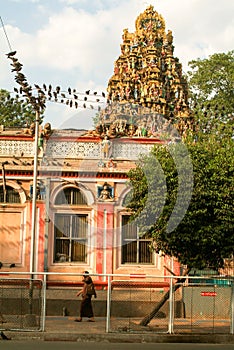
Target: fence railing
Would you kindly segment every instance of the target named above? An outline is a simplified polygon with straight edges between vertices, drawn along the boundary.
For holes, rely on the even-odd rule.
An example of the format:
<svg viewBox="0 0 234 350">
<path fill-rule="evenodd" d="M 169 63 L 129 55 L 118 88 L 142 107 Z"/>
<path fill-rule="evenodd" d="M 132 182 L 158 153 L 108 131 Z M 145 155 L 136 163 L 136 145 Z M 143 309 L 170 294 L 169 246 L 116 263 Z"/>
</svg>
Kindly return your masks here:
<svg viewBox="0 0 234 350">
<path fill-rule="evenodd" d="M 227 333 L 234 334 L 234 279 L 224 277 L 168 276 L 135 276 L 124 274 L 93 274 L 92 277 L 97 290 L 98 298 L 93 300 L 95 316 L 105 317 L 105 332 L 130 332 L 179 333 Z M 0 329 L 4 330 L 39 331 L 45 331 L 47 316 L 63 315 L 76 316 L 80 301 L 75 298 L 75 290 L 82 285 L 81 274 L 69 273 L 49 273 L 35 272 L 34 274 L 14 272 L 1 272 L 0 285 Z M 73 282 L 75 275 L 77 282 Z"/>
<path fill-rule="evenodd" d="M 38 279 L 16 278 L 10 278 L 9 277 L 0 279 L 0 324 L 5 325 L 4 328 L 12 330 L 41 330 L 41 326 L 43 317 L 43 303 L 45 299 L 45 294 L 43 291 L 43 281 Z"/>
</svg>

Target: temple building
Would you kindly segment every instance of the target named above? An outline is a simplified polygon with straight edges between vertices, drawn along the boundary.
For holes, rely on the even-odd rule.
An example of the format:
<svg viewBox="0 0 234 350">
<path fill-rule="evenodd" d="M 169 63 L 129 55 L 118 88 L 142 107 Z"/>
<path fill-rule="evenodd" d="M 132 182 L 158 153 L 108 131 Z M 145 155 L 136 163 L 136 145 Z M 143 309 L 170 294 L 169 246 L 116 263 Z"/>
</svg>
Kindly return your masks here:
<svg viewBox="0 0 234 350">
<path fill-rule="evenodd" d="M 116 274 L 165 275 L 165 258 L 150 249 L 151 240 L 138 235 L 137 225 L 129 221 L 130 214 L 126 207 L 126 201 L 130 192 L 128 181 L 128 171 L 135 167 L 140 156 L 149 153 L 154 145 L 180 141 L 192 127 L 192 118 L 189 111 L 187 84 L 182 72 L 182 65 L 174 55 L 173 36 L 170 30 L 166 32 L 164 19 L 150 6 L 135 20 L 135 33 L 129 33 L 128 29 L 123 30 L 121 53 L 114 63 L 114 72 L 107 85 L 107 102 L 104 109 L 100 109 L 95 129 L 91 131 L 77 130 L 54 130 L 48 123 L 41 128 L 37 146 L 37 177 L 36 208 L 33 207 L 33 182 L 35 174 L 35 139 L 34 128 L 16 129 L 2 127 L 0 133 L 0 260 L 2 264 L 2 271 L 8 271 L 13 263 L 14 271 L 26 272 L 31 271 L 41 272 L 80 273 L 86 270 L 96 274 Z M 51 276 L 47 279 L 64 280 L 64 276 Z M 69 281 L 78 278 L 74 276 L 68 276 Z M 35 219 L 32 223 L 32 217 L 35 208 Z M 179 268 L 175 262 L 174 268 Z"/>
</svg>

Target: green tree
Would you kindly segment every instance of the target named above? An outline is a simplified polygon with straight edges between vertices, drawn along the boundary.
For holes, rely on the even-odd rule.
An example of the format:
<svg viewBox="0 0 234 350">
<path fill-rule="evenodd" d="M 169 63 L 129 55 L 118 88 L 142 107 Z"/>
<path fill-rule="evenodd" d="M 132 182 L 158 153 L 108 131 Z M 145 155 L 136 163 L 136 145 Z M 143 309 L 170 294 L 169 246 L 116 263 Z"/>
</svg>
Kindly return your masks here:
<svg viewBox="0 0 234 350">
<path fill-rule="evenodd" d="M 216 53 L 210 56 L 206 59 L 199 59 L 190 61 L 189 65 L 191 69 L 188 73 L 188 82 L 190 89 L 192 100 L 200 105 L 212 107 L 215 110 L 220 110 L 225 109 L 226 113 L 232 113 L 234 110 L 234 50 L 227 53 Z"/>
<path fill-rule="evenodd" d="M 218 127 L 219 123 L 233 120 L 234 102 L 234 50 L 227 53 L 216 53 L 210 56 L 206 59 L 199 59 L 190 61 L 189 65 L 191 69 L 188 73 L 187 77 L 190 93 L 191 108 L 196 121 L 196 128 L 208 132 L 214 127 Z"/>
<path fill-rule="evenodd" d="M 21 127 L 30 126 L 35 120 L 35 112 L 32 106 L 28 105 L 26 101 L 22 101 L 22 99 L 17 95 L 13 97 L 8 91 L 4 90 L 0 90 L 0 124 L 6 127 Z"/>
<path fill-rule="evenodd" d="M 153 249 L 166 255 L 176 257 L 182 265 L 187 265 L 186 274 L 191 268 L 202 269 L 208 267 L 217 270 L 223 267 L 226 258 L 233 257 L 234 247 L 234 212 L 233 208 L 234 196 L 234 145 L 232 124 L 224 123 L 217 129 L 212 129 L 210 134 L 202 133 L 197 142 L 178 143 L 165 146 L 156 146 L 150 155 L 142 159 L 136 169 L 129 171 L 129 177 L 132 188 L 132 196 L 127 206 L 132 212 L 132 217 L 138 225 L 142 234 L 146 234 L 154 239 Z M 161 307 L 169 299 L 169 292 L 167 292 L 151 312 L 142 319 L 139 325 L 146 326 L 157 313 Z M 176 290 L 180 287 L 183 278 L 176 281 L 174 288 Z M 191 163 L 193 168 L 191 177 Z"/>
<path fill-rule="evenodd" d="M 218 137 L 217 133 L 206 138 L 202 137 L 199 142 L 186 144 L 187 153 L 185 149 L 185 145 L 181 143 L 155 147 L 152 154 L 142 160 L 136 169 L 129 171 L 130 183 L 133 189 L 131 199 L 128 206 L 133 212 L 132 216 L 140 228 L 140 232 L 149 234 L 154 240 L 157 252 L 161 251 L 170 256 L 176 257 L 180 263 L 186 265 L 190 268 L 200 268 L 211 267 L 217 269 L 223 267 L 225 258 L 230 257 L 234 251 L 234 212 L 233 208 L 234 196 L 234 149 L 233 140 L 230 136 L 230 126 L 225 126 L 225 131 L 221 127 L 222 137 Z M 192 176 L 188 168 L 193 167 Z"/>
</svg>

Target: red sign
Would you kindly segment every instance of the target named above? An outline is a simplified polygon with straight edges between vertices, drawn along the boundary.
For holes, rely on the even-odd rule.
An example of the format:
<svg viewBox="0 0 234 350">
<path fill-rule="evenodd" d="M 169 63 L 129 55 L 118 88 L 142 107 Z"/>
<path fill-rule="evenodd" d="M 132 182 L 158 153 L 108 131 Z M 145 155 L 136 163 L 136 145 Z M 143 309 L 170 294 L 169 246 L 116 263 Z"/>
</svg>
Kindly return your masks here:
<svg viewBox="0 0 234 350">
<path fill-rule="evenodd" d="M 212 296 L 213 297 L 217 296 L 217 292 L 201 292 L 201 294 L 200 292 L 201 296 Z"/>
</svg>

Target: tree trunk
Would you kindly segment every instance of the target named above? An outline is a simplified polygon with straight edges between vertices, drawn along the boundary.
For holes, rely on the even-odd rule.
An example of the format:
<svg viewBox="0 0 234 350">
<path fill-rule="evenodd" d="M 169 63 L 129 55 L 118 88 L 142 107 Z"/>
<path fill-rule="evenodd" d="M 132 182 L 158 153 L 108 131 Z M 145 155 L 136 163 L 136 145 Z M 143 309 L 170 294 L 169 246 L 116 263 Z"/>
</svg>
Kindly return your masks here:
<svg viewBox="0 0 234 350">
<path fill-rule="evenodd" d="M 151 312 L 151 313 L 145 316 L 139 324 L 141 326 L 147 326 L 149 322 L 153 319 L 161 308 L 169 298 L 170 294 L 170 290 L 168 290 L 159 302 Z M 175 291 L 181 287 L 181 282 L 182 284 L 185 280 L 185 278 L 178 278 L 176 281 L 175 285 L 173 286 L 174 290 Z M 183 275 L 187 275 L 188 271 L 187 269 L 183 274 Z"/>
</svg>

